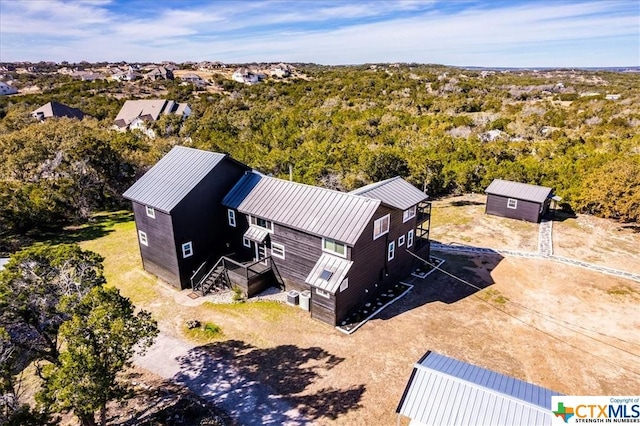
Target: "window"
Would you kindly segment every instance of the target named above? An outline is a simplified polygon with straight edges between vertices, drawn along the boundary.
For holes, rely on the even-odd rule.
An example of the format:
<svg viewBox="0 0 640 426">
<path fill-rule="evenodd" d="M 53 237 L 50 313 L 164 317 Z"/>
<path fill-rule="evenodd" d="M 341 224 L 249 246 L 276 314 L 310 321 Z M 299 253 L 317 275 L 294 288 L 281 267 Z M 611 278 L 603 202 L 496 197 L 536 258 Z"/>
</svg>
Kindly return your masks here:
<svg viewBox="0 0 640 426">
<path fill-rule="evenodd" d="M 388 248 L 388 260 L 390 261 L 394 259 L 395 255 L 395 241 L 393 241 L 389 243 Z"/>
<path fill-rule="evenodd" d="M 507 208 L 512 209 L 516 209 L 517 207 L 517 200 L 515 199 L 509 198 L 507 204 Z"/>
<path fill-rule="evenodd" d="M 340 287 L 340 292 L 341 292 L 345 291 L 348 287 L 348 278 L 345 278 L 341 284 Z"/>
<path fill-rule="evenodd" d="M 193 251 L 192 242 L 189 242 L 182 244 L 182 250 L 183 258 L 187 258 L 193 255 Z"/>
<path fill-rule="evenodd" d="M 405 236 L 403 235 L 398 238 L 398 247 L 400 247 L 404 245 L 405 243 Z"/>
<path fill-rule="evenodd" d="M 153 207 L 147 206 L 146 207 L 146 213 L 148 217 L 155 218 L 155 211 Z"/>
<path fill-rule="evenodd" d="M 142 245 L 148 246 L 148 241 L 146 232 L 142 231 L 138 231 L 139 236 L 139 240 Z"/>
<path fill-rule="evenodd" d="M 243 237 L 243 245 L 246 247 L 250 248 L 251 246 L 251 240 L 247 239 L 249 238 Z"/>
<path fill-rule="evenodd" d="M 252 216 L 250 219 L 251 224 L 268 230 L 272 232 L 273 232 L 273 224 L 271 221 L 261 218 Z"/>
<path fill-rule="evenodd" d="M 285 259 L 285 246 L 281 244 L 275 243 L 272 242 L 271 247 L 271 252 L 273 256 L 281 259 Z"/>
<path fill-rule="evenodd" d="M 410 230 L 407 234 L 407 247 L 412 247 L 414 242 L 414 230 Z"/>
<path fill-rule="evenodd" d="M 345 244 L 336 241 L 331 239 L 323 239 L 323 250 L 346 258 L 346 248 Z"/>
<path fill-rule="evenodd" d="M 333 272 L 328 270 L 323 270 L 319 277 L 320 279 L 325 281 L 329 281 L 333 274 Z"/>
<path fill-rule="evenodd" d="M 373 238 L 374 240 L 385 234 L 389 232 L 390 215 L 388 213 L 387 215 L 383 217 L 376 220 L 375 219 L 374 226 L 374 233 Z"/>
<path fill-rule="evenodd" d="M 235 211 L 231 209 L 228 209 L 228 220 L 229 226 L 236 227 L 236 218 Z"/>
<path fill-rule="evenodd" d="M 416 216 L 416 206 L 414 206 L 409 209 L 404 211 L 403 214 L 403 223 L 406 222 L 412 218 Z"/>
<path fill-rule="evenodd" d="M 325 298 L 330 298 L 330 293 L 325 291 L 318 288 L 315 289 L 316 294 Z"/>
</svg>

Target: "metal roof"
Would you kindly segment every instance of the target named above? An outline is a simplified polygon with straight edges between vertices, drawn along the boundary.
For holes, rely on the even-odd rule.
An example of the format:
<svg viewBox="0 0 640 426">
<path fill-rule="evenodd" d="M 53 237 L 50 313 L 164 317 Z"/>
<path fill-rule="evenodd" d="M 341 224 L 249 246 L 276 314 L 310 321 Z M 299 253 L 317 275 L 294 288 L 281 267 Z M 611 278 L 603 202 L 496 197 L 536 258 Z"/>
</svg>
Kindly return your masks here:
<svg viewBox="0 0 640 426">
<path fill-rule="evenodd" d="M 542 203 L 551 195 L 552 188 L 534 185 L 498 179 L 494 179 L 492 183 L 486 188 L 485 192 L 489 194 L 502 196 L 512 198 L 540 203 Z"/>
<path fill-rule="evenodd" d="M 381 200 L 383 204 L 402 210 L 406 210 L 422 201 L 426 200 L 429 197 L 424 193 L 400 177 L 396 177 L 382 181 L 374 183 L 357 189 L 350 192 L 352 194 L 359 195 L 375 199 Z"/>
<path fill-rule="evenodd" d="M 124 198 L 152 207 L 163 212 L 168 213 L 221 161 L 227 156 L 223 154 L 205 151 L 180 146 L 176 146 L 168 153 L 123 194 Z"/>
<path fill-rule="evenodd" d="M 269 233 L 269 231 L 263 228 L 253 225 L 251 225 L 244 234 L 243 237 L 256 242 L 261 243 L 265 240 Z"/>
<path fill-rule="evenodd" d="M 332 293 L 333 295 L 337 291 L 340 285 L 346 276 L 353 262 L 349 260 L 332 255 L 327 253 L 323 253 L 305 280 L 305 282 L 313 286 Z M 328 280 L 323 278 L 328 276 Z"/>
<path fill-rule="evenodd" d="M 539 386 L 432 352 L 428 352 L 422 360 L 415 365 L 410 379 L 396 412 L 412 419 L 412 424 L 483 425 L 507 425 L 520 424 L 551 425 L 553 416 L 551 410 L 551 396 L 560 394 Z"/>
<path fill-rule="evenodd" d="M 252 172 L 246 174 L 223 199 L 223 205 L 236 209 L 243 213 L 263 218 L 311 234 L 336 240 L 353 246 L 380 205 L 380 201 L 360 196 L 269 177 Z"/>
</svg>

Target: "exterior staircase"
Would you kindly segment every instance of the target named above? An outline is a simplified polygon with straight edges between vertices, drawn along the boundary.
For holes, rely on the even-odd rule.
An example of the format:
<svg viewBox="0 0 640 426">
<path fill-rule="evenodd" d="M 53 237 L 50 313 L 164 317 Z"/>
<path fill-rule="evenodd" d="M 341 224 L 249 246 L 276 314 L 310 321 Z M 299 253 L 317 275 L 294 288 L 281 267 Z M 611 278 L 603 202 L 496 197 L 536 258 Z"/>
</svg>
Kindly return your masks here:
<svg viewBox="0 0 640 426">
<path fill-rule="evenodd" d="M 207 273 L 200 276 L 194 280 L 196 273 L 192 278 L 192 286 L 194 293 L 197 293 L 203 296 L 209 293 L 230 289 L 231 285 L 227 272 L 227 268 L 222 264 L 222 257 Z"/>
</svg>

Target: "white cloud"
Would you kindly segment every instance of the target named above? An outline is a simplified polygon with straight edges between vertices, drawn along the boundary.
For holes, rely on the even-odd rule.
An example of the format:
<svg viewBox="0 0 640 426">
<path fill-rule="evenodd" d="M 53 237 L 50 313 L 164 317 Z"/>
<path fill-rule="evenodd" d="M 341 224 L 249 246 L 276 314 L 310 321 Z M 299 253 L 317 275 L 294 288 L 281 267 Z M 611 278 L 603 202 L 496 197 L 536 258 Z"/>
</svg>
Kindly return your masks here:
<svg viewBox="0 0 640 426">
<path fill-rule="evenodd" d="M 297 61 L 322 63 L 417 62 L 496 66 L 558 66 L 633 65 L 639 63 L 638 10 L 632 8 L 632 2 L 532 3 L 490 9 L 486 4 L 458 3 L 458 10 L 443 10 L 438 3 L 421 1 L 352 3 L 336 2 L 219 2 L 196 8 L 184 9 L 164 7 L 148 17 L 143 12 L 133 16 L 124 15 L 107 2 L 64 2 L 52 0 L 45 2 L 1 2 L 0 25 L 0 60 L 40 59 L 75 60 L 191 60 L 210 59 L 230 62 L 269 61 Z M 38 38 L 40 43 L 27 43 L 26 35 Z"/>
</svg>

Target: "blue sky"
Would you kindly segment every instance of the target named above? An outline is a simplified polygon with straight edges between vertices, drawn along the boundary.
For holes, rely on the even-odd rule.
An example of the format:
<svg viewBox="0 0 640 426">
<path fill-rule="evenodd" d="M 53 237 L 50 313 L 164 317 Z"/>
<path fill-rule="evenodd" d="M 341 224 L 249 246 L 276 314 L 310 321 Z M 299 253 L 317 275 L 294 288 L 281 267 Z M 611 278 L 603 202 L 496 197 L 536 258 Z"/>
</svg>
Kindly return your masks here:
<svg viewBox="0 0 640 426">
<path fill-rule="evenodd" d="M 74 0 L 0 0 L 0 61 L 39 60 L 68 61 L 186 61 L 217 60 L 229 63 L 248 62 L 313 62 L 323 64 L 353 64 L 377 62 L 409 62 L 480 66 L 543 67 L 640 66 L 640 1 L 636 0 L 511 0 L 493 1 L 489 0 L 323 1 L 308 0 L 288 1 L 264 1 Z"/>
</svg>

